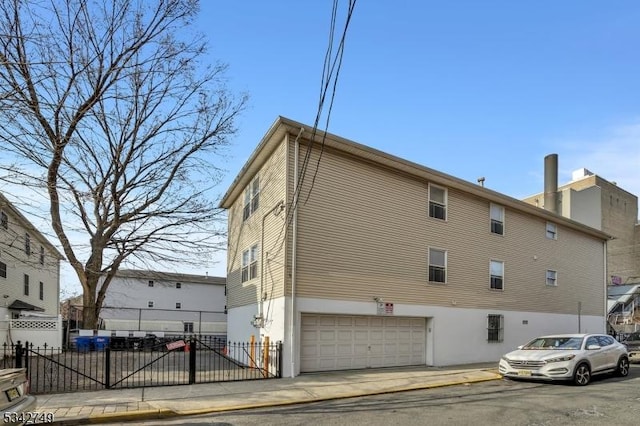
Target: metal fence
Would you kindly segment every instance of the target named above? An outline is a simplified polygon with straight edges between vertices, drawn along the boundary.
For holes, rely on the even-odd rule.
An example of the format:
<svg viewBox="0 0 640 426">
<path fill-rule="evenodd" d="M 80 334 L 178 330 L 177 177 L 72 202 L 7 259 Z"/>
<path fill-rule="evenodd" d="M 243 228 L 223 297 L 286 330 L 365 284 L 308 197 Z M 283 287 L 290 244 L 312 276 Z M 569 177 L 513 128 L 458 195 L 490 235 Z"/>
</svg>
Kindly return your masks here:
<svg viewBox="0 0 640 426">
<path fill-rule="evenodd" d="M 115 389 L 261 379 L 280 378 L 282 373 L 282 343 L 257 342 L 251 343 L 226 341 L 210 336 L 185 336 L 181 338 L 163 339 L 141 339 L 137 341 L 97 341 L 92 345 L 77 344 L 73 349 L 46 347 L 35 347 L 27 342 L 10 345 L 5 344 L 1 351 L 0 368 L 26 368 L 32 394 L 37 394 L 107 389 Z"/>
</svg>

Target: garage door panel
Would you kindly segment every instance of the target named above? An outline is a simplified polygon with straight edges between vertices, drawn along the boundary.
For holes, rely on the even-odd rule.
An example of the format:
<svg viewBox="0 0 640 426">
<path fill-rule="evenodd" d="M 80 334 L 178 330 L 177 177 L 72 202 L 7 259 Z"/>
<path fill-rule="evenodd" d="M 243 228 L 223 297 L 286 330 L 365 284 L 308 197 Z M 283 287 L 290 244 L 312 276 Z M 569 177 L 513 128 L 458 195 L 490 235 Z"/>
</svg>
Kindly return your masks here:
<svg viewBox="0 0 640 426">
<path fill-rule="evenodd" d="M 337 338 L 339 342 L 347 342 L 351 343 L 353 340 L 353 331 L 351 330 L 339 330 L 337 333 Z"/>
<path fill-rule="evenodd" d="M 425 364 L 426 322 L 424 318 L 414 318 L 343 315 L 302 315 L 301 323 L 301 371 L 321 371 L 362 368 L 372 368 L 392 366 L 419 365 Z"/>
<path fill-rule="evenodd" d="M 368 344 L 354 344 L 353 347 L 353 354 L 358 357 L 365 356 L 367 355 L 369 346 Z"/>
<path fill-rule="evenodd" d="M 359 330 L 354 330 L 354 341 L 359 342 L 368 342 L 369 340 L 369 333 L 367 330 L 363 330 L 357 329 Z"/>
</svg>

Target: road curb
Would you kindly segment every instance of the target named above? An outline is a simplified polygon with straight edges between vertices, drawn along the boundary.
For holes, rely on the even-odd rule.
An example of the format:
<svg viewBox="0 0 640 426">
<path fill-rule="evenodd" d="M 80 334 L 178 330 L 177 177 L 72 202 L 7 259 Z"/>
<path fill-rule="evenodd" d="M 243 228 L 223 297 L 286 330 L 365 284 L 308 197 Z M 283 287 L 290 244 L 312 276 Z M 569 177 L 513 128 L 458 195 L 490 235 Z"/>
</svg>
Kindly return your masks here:
<svg viewBox="0 0 640 426">
<path fill-rule="evenodd" d="M 97 424 L 110 422 L 158 419 L 183 416 L 191 416 L 251 409 L 296 405 L 310 403 L 369 396 L 389 394 L 409 391 L 478 383 L 503 379 L 500 374 L 485 370 L 484 372 L 492 375 L 488 377 L 465 377 L 461 379 L 431 383 L 416 384 L 374 391 L 362 391 L 341 393 L 329 396 L 278 400 L 261 403 L 239 404 L 201 409 L 189 410 L 179 410 L 161 409 L 108 413 L 104 413 L 81 418 L 71 418 L 53 422 L 52 424 L 70 426 L 86 424 Z"/>
<path fill-rule="evenodd" d="M 302 404 L 360 397 L 398 393 L 409 391 L 451 386 L 468 384 L 499 380 L 503 377 L 495 372 L 492 377 L 475 378 L 437 383 L 428 383 L 401 387 L 376 391 L 371 391 L 353 392 L 323 397 L 314 397 L 292 400 L 273 401 L 262 404 L 243 404 L 232 406 L 193 410 L 175 411 L 180 415 L 188 416 L 220 412 L 243 410 L 255 408 L 262 408 Z"/>
</svg>

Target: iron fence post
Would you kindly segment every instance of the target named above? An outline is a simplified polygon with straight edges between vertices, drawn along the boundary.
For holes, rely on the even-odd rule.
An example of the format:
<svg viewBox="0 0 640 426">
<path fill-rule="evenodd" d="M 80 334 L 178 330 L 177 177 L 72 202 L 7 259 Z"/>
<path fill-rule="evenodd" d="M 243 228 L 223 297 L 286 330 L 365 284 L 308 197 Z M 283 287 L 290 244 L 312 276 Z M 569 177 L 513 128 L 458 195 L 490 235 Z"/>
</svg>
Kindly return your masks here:
<svg viewBox="0 0 640 426">
<path fill-rule="evenodd" d="M 33 346 L 33 344 L 30 345 L 28 341 L 25 341 L 25 344 L 23 352 L 24 360 L 24 366 L 26 369 L 26 373 L 29 374 L 29 355 L 28 357 L 29 352 L 28 351 L 31 345 L 31 350 Z"/>
<path fill-rule="evenodd" d="M 21 341 L 17 341 L 17 343 L 15 346 L 15 368 L 22 368 L 22 362 L 23 348 L 21 344 Z"/>
<path fill-rule="evenodd" d="M 104 353 L 105 361 L 105 387 L 106 389 L 110 389 L 111 385 L 110 386 L 111 364 L 111 350 L 109 346 L 108 345 L 105 349 Z"/>
<path fill-rule="evenodd" d="M 277 345 L 278 366 L 277 378 L 282 378 L 283 370 L 283 355 L 282 357 L 283 342 L 278 340 Z"/>
<path fill-rule="evenodd" d="M 192 336 L 188 343 L 190 345 L 189 356 L 189 384 L 194 384 L 196 376 L 196 341 Z"/>
</svg>

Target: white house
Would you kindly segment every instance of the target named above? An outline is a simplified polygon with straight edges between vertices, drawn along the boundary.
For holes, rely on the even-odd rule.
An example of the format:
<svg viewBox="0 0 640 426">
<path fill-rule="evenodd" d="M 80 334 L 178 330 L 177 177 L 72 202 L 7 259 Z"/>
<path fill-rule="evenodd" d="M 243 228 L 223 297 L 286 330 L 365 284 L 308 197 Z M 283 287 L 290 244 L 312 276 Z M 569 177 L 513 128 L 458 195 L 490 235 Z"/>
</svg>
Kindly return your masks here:
<svg viewBox="0 0 640 426">
<path fill-rule="evenodd" d="M 0 345 L 5 342 L 10 343 L 29 341 L 35 345 L 47 344 L 56 347 L 61 345 L 62 329 L 59 314 L 60 262 L 64 257 L 45 237 L 4 195 L 0 192 L 0 294 L 2 298 L 0 304 Z"/>
<path fill-rule="evenodd" d="M 102 326 L 105 330 L 161 332 L 170 334 L 193 333 L 212 334 L 219 335 L 226 334 L 226 313 L 225 278 L 165 272 L 138 270 L 119 270 L 109 286 L 100 315 Z"/>
</svg>

